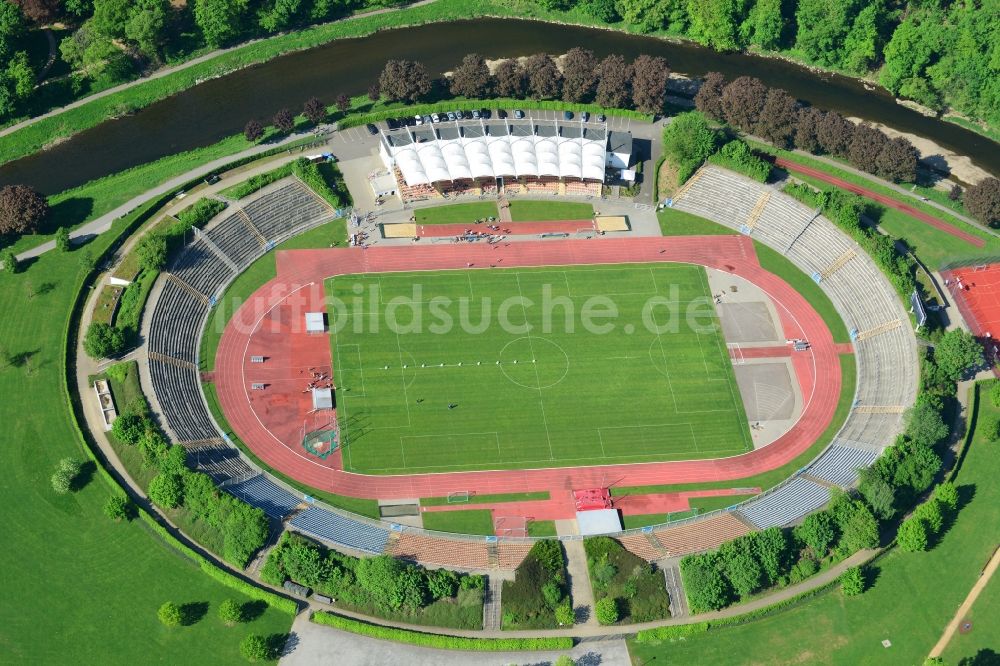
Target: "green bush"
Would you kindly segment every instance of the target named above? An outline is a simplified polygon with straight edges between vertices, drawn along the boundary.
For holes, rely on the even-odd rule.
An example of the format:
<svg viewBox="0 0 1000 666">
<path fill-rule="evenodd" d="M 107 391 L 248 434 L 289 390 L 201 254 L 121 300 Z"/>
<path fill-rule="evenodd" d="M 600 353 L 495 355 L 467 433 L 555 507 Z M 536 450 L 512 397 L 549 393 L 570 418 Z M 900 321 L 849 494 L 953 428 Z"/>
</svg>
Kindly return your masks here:
<svg viewBox="0 0 1000 666">
<path fill-rule="evenodd" d="M 226 599 L 220 604 L 218 612 L 219 617 L 228 627 L 245 621 L 245 616 L 242 604 L 232 599 Z"/>
<path fill-rule="evenodd" d="M 955 484 L 951 482 L 943 482 L 936 487 L 934 496 L 943 506 L 952 511 L 956 510 L 958 506 L 958 493 Z"/>
<path fill-rule="evenodd" d="M 770 175 L 771 169 L 771 164 L 753 154 L 749 146 L 741 140 L 737 139 L 727 143 L 716 153 L 708 158 L 709 162 L 738 172 L 752 179 L 762 183 L 767 181 Z"/>
<path fill-rule="evenodd" d="M 72 458 L 67 457 L 60 460 L 56 470 L 51 478 L 51 483 L 54 491 L 60 494 L 65 494 L 72 490 L 73 482 L 80 472 L 82 468 L 82 464 L 78 461 Z"/>
<path fill-rule="evenodd" d="M 900 524 L 897 536 L 897 543 L 901 550 L 905 552 L 917 552 L 926 550 L 928 545 L 928 530 L 925 522 L 918 517 L 914 516 L 904 521 Z"/>
<path fill-rule="evenodd" d="M 707 632 L 709 628 L 709 622 L 701 622 L 701 623 L 667 626 L 650 629 L 640 630 L 636 638 L 638 642 L 664 641 L 671 641 L 688 637 Z"/>
<path fill-rule="evenodd" d="M 344 195 L 342 180 L 339 176 L 339 172 L 332 163 L 319 164 L 311 162 L 303 157 L 292 162 L 292 171 L 297 177 L 319 196 L 329 203 L 335 209 L 342 207 L 347 199 Z"/>
<path fill-rule="evenodd" d="M 676 166 L 678 171 L 678 184 L 684 183 L 704 162 L 716 149 L 719 139 L 718 131 L 710 127 L 703 114 L 696 110 L 676 115 L 663 131 L 663 145 L 665 158 Z"/>
<path fill-rule="evenodd" d="M 572 626 L 575 622 L 575 613 L 570 603 L 562 603 L 555 610 L 555 616 L 557 623 L 561 626 Z"/>
<path fill-rule="evenodd" d="M 322 612 L 313 612 L 310 619 L 315 623 L 373 638 L 433 648 L 474 651 L 569 650 L 573 645 L 573 638 L 469 638 L 438 635 L 370 624 L 349 618 Z"/>
<path fill-rule="evenodd" d="M 292 174 L 292 162 L 288 162 L 272 170 L 263 173 L 257 174 L 242 182 L 226 189 L 221 192 L 224 196 L 234 199 L 240 199 L 258 191 L 270 184 L 288 176 Z"/>
<path fill-rule="evenodd" d="M 175 627 L 180 625 L 183 619 L 183 615 L 179 606 L 173 602 L 167 601 L 160 606 L 157 612 L 157 615 L 162 624 L 168 627 Z"/>
<path fill-rule="evenodd" d="M 84 349 L 89 356 L 94 359 L 100 359 L 114 356 L 122 352 L 125 347 L 125 340 L 121 332 L 115 328 L 103 322 L 92 322 L 85 333 L 84 342 Z"/>
<path fill-rule="evenodd" d="M 117 522 L 128 518 L 131 511 L 131 502 L 127 495 L 123 493 L 116 493 L 108 497 L 104 505 L 103 510 L 104 514 L 109 518 Z"/>
<path fill-rule="evenodd" d="M 603 625 L 608 625 L 615 624 L 619 619 L 618 603 L 617 599 L 609 597 L 604 597 L 596 602 L 595 607 L 595 615 L 599 623 Z"/>
<path fill-rule="evenodd" d="M 180 475 L 159 473 L 150 481 L 148 489 L 148 496 L 156 505 L 166 508 L 175 508 L 179 506 L 183 500 L 183 487 Z"/>
<path fill-rule="evenodd" d="M 186 231 L 194 227 L 200 228 L 206 225 L 211 219 L 224 210 L 227 206 L 226 202 L 211 198 L 202 198 L 194 204 L 180 212 L 176 217 L 183 225 Z"/>
<path fill-rule="evenodd" d="M 849 597 L 858 595 L 864 592 L 865 586 L 865 580 L 864 575 L 860 567 L 855 566 L 849 568 L 844 571 L 840 578 L 842 589 L 845 596 Z"/>
<path fill-rule="evenodd" d="M 243 639 L 240 644 L 240 653 L 246 660 L 252 663 L 269 660 L 273 658 L 272 650 L 268 642 L 264 637 L 257 634 L 250 634 Z"/>
</svg>

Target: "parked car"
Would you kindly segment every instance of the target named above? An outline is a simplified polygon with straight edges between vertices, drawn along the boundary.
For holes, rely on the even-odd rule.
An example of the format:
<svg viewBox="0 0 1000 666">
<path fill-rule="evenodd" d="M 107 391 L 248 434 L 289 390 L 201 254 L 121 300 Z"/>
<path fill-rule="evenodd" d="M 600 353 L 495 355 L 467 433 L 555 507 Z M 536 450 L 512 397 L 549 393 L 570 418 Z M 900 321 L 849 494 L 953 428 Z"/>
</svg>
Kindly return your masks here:
<svg viewBox="0 0 1000 666">
<path fill-rule="evenodd" d="M 459 110 L 455 110 L 454 113 L 456 117 L 456 119 L 460 120 L 464 119 L 465 115 L 463 111 Z"/>
<path fill-rule="evenodd" d="M 485 119 L 490 119 L 492 114 L 490 110 L 488 109 L 482 109 L 480 112 L 482 118 Z"/>
<path fill-rule="evenodd" d="M 216 184 L 220 181 L 220 177 L 215 173 L 211 173 L 206 176 L 204 180 L 207 184 L 212 185 Z"/>
<path fill-rule="evenodd" d="M 564 120 L 572 120 L 574 116 L 573 112 L 569 111 L 565 111 L 564 114 Z"/>
<path fill-rule="evenodd" d="M 590 116 L 589 112 L 585 111 L 581 113 L 581 118 L 582 122 L 588 122 L 590 118 Z"/>
<path fill-rule="evenodd" d="M 519 110 L 514 110 L 514 118 L 519 119 L 523 119 L 525 115 L 523 111 L 518 109 Z"/>
<path fill-rule="evenodd" d="M 400 122 L 395 119 L 391 118 L 387 118 L 385 121 L 388 130 L 392 130 L 396 129 L 400 127 Z"/>
<path fill-rule="evenodd" d="M 450 121 L 454 121 L 457 119 L 455 113 L 453 112 L 448 112 L 447 115 L 447 119 Z"/>
<path fill-rule="evenodd" d="M 481 115 L 479 110 L 472 110 L 471 115 L 472 119 L 480 119 Z"/>
<path fill-rule="evenodd" d="M 378 130 L 376 126 L 373 124 L 369 123 L 365 126 L 367 130 L 370 135 L 376 135 L 378 134 Z"/>
<path fill-rule="evenodd" d="M 602 123 L 607 121 L 606 120 L 606 115 L 602 113 L 597 116 L 597 121 Z"/>
<path fill-rule="evenodd" d="M 435 113 L 431 114 L 432 123 L 436 123 L 441 122 L 442 118 L 441 114 Z"/>
<path fill-rule="evenodd" d="M 503 109 L 498 109 L 497 114 L 499 119 L 506 119 L 508 116 L 507 111 Z"/>
<path fill-rule="evenodd" d="M 430 124 L 432 123 L 432 119 L 431 115 L 424 115 L 423 118 L 423 124 Z"/>
<path fill-rule="evenodd" d="M 421 125 L 424 123 L 424 119 L 422 115 L 416 114 L 413 119 L 414 124 L 417 125 Z"/>
</svg>

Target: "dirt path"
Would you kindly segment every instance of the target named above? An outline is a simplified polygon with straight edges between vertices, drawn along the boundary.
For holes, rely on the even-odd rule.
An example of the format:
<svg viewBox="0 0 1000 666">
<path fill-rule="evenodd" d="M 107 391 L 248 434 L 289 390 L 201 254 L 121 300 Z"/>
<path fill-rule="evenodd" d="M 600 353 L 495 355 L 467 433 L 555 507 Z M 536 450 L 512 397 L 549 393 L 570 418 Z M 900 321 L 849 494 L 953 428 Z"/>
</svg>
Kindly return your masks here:
<svg viewBox="0 0 1000 666">
<path fill-rule="evenodd" d="M 985 240 L 961 230 L 914 207 L 899 201 L 894 198 L 874 192 L 868 189 L 833 176 L 820 170 L 805 166 L 793 161 L 779 157 L 774 160 L 777 166 L 815 178 L 851 192 L 873 200 L 881 204 L 904 213 L 943 232 L 965 241 L 974 246 L 980 248 L 985 246 Z"/>
<path fill-rule="evenodd" d="M 950 622 L 945 629 L 944 633 L 929 654 L 929 658 L 940 657 L 955 633 L 982 591 L 988 583 L 1000 564 L 1000 548 L 996 548 L 989 562 Z"/>
</svg>

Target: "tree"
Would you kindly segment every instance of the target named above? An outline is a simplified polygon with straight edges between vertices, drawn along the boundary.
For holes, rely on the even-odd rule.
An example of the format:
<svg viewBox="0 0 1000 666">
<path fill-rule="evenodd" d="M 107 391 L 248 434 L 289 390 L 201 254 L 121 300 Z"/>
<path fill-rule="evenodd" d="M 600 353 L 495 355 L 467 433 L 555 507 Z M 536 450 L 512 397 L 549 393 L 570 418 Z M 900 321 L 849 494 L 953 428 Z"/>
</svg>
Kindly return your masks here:
<svg viewBox="0 0 1000 666">
<path fill-rule="evenodd" d="M 0 6 L 0 62 L 5 61 L 13 55 L 16 46 L 26 33 L 27 27 L 24 14 L 18 5 L 10 2 L 2 2 Z"/>
<path fill-rule="evenodd" d="M 96 261 L 93 253 L 90 247 L 84 247 L 82 251 L 80 252 L 78 261 L 80 269 L 83 273 L 88 274 L 96 268 Z"/>
<path fill-rule="evenodd" d="M 367 96 L 370 101 L 375 102 L 379 101 L 381 95 L 381 91 L 380 87 L 378 83 L 373 83 L 368 87 L 367 92 Z"/>
<path fill-rule="evenodd" d="M 166 265 L 168 250 L 167 240 L 163 234 L 155 233 L 149 233 L 144 236 L 136 246 L 136 252 L 140 267 L 145 270 L 152 271 L 159 271 Z"/>
<path fill-rule="evenodd" d="M 108 497 L 104 505 L 103 510 L 104 514 L 109 518 L 117 522 L 127 518 L 131 512 L 131 502 L 126 494 L 121 493 L 117 493 Z"/>
<path fill-rule="evenodd" d="M 0 117 L 11 114 L 23 102 L 29 99 L 34 91 L 36 80 L 35 74 L 25 51 L 19 51 L 10 58 L 6 65 L 6 69 L 0 69 Z M 0 67 L 4 63 L 0 58 Z"/>
<path fill-rule="evenodd" d="M 843 593 L 847 597 L 856 596 L 864 592 L 865 588 L 865 577 L 860 567 L 855 566 L 847 568 L 841 575 L 840 580 Z"/>
<path fill-rule="evenodd" d="M 183 614 L 181 608 L 174 602 L 167 601 L 162 604 L 157 611 L 157 615 L 162 624 L 168 627 L 175 627 L 181 625 L 183 618 Z"/>
<path fill-rule="evenodd" d="M 722 95 L 726 85 L 725 77 L 720 72 L 709 72 L 706 76 L 694 98 L 695 108 L 713 119 L 719 120 L 723 119 Z"/>
<path fill-rule="evenodd" d="M 754 130 L 759 135 L 780 148 L 788 148 L 798 123 L 798 102 L 781 89 L 772 88 L 767 91 L 764 104 Z"/>
<path fill-rule="evenodd" d="M 937 409 L 927 403 L 918 403 L 905 412 L 904 419 L 906 426 L 906 433 L 909 438 L 920 445 L 932 448 L 948 435 L 949 429 Z"/>
<path fill-rule="evenodd" d="M 415 567 L 409 566 L 394 558 L 384 555 L 358 561 L 355 567 L 355 575 L 359 584 L 380 607 L 389 610 L 398 610 L 404 607 L 413 609 L 421 607 L 426 597 L 423 578 Z"/>
<path fill-rule="evenodd" d="M 916 180 L 917 165 L 919 153 L 909 140 L 902 137 L 897 137 L 886 142 L 882 150 L 876 158 L 875 163 L 876 172 L 880 177 L 897 182 L 912 182 Z"/>
<path fill-rule="evenodd" d="M 795 46 L 811 61 L 823 66 L 835 65 L 839 60 L 840 49 L 858 10 L 859 0 L 799 0 L 795 15 L 797 30 Z"/>
<path fill-rule="evenodd" d="M 601 21 L 608 23 L 614 23 L 621 19 L 615 0 L 587 0 L 579 5 L 587 14 Z"/>
<path fill-rule="evenodd" d="M 560 94 L 562 83 L 562 76 L 552 57 L 546 54 L 534 54 L 525 60 L 524 67 L 527 83 L 527 90 L 530 97 L 537 100 L 557 98 Z"/>
<path fill-rule="evenodd" d="M 631 85 L 632 89 L 633 103 L 636 109 L 644 113 L 657 114 L 662 112 L 666 95 L 667 83 L 670 71 L 665 58 L 641 55 L 632 64 L 632 78 Z"/>
<path fill-rule="evenodd" d="M 884 133 L 866 123 L 861 123 L 855 127 L 851 142 L 848 149 L 848 159 L 855 167 L 870 173 L 877 173 L 877 159 L 888 141 Z"/>
<path fill-rule="evenodd" d="M 943 482 L 935 488 L 934 496 L 941 504 L 944 507 L 951 511 L 958 509 L 958 492 L 956 486 L 951 482 Z"/>
<path fill-rule="evenodd" d="M 8 247 L 0 251 L 0 263 L 2 263 L 3 269 L 5 271 L 14 274 L 19 273 L 21 269 L 21 264 L 13 248 Z"/>
<path fill-rule="evenodd" d="M 690 0 L 687 6 L 690 22 L 690 34 L 697 42 L 719 51 L 730 51 L 740 49 L 739 26 L 744 18 L 743 13 L 746 3 L 736 0 Z"/>
<path fill-rule="evenodd" d="M 412 103 L 422 98 L 430 92 L 431 88 L 430 78 L 423 64 L 417 62 L 405 60 L 388 60 L 379 78 L 378 85 L 381 94 L 391 101 L 404 101 Z"/>
<path fill-rule="evenodd" d="M 84 339 L 84 348 L 87 354 L 93 359 L 110 358 L 120 353 L 125 347 L 124 335 L 118 329 L 103 322 L 92 322 L 88 327 Z"/>
<path fill-rule="evenodd" d="M 902 551 L 907 552 L 915 552 L 926 551 L 928 544 L 927 528 L 923 520 L 915 517 L 911 517 L 901 523 L 897 535 L 897 543 Z"/>
<path fill-rule="evenodd" d="M 224 540 L 223 545 L 223 552 L 224 558 L 242 568 L 247 565 L 255 552 L 266 543 L 268 531 L 267 519 L 262 510 L 244 503 L 234 503 L 222 526 Z M 170 451 L 179 450 L 184 455 L 184 448 L 174 446 Z"/>
<path fill-rule="evenodd" d="M 70 249 L 70 241 L 69 230 L 65 227 L 61 227 L 57 229 L 55 236 L 55 244 L 57 249 L 61 252 L 68 252 Z"/>
<path fill-rule="evenodd" d="M 593 96 L 596 90 L 598 61 L 592 51 L 578 47 L 574 47 L 568 51 L 562 59 L 563 71 L 563 77 L 562 100 L 569 102 L 582 102 L 589 101 Z"/>
<path fill-rule="evenodd" d="M 915 508 L 913 516 L 923 521 L 928 531 L 933 534 L 937 534 L 943 526 L 944 520 L 941 503 L 934 496 Z"/>
<path fill-rule="evenodd" d="M 499 97 L 506 98 L 520 98 L 524 97 L 526 90 L 526 76 L 523 68 L 516 59 L 507 59 L 500 62 L 495 69 L 494 76 L 496 84 L 496 93 Z"/>
<path fill-rule="evenodd" d="M 272 119 L 273 123 L 279 131 L 286 134 L 291 132 L 294 127 L 294 117 L 290 110 L 286 108 L 282 108 L 275 113 Z"/>
<path fill-rule="evenodd" d="M 881 28 L 880 24 L 886 11 L 881 0 L 876 0 L 860 11 L 854 21 L 844 40 L 843 47 L 840 54 L 840 62 L 850 71 L 856 74 L 863 74 L 867 72 L 881 55 L 882 43 Z"/>
<path fill-rule="evenodd" d="M 240 33 L 242 20 L 248 6 L 248 0 L 194 0 L 194 18 L 208 44 L 214 47 L 219 47 L 232 40 Z"/>
<path fill-rule="evenodd" d="M 702 114 L 696 111 L 678 114 L 663 132 L 663 144 L 665 157 L 678 166 L 678 178 L 682 183 L 715 151 L 718 141 L 718 133 L 710 127 Z"/>
<path fill-rule="evenodd" d="M 575 666 L 575 663 L 573 659 L 567 655 L 560 655 L 554 662 L 553 666 Z"/>
<path fill-rule="evenodd" d="M 730 124 L 746 132 L 753 132 L 759 118 L 767 97 L 768 89 L 760 80 L 747 76 L 741 76 L 729 83 L 724 89 L 721 102 L 724 119 Z"/>
<path fill-rule="evenodd" d="M 631 69 L 622 56 L 613 54 L 606 57 L 600 64 L 598 70 L 599 77 L 596 94 L 596 101 L 600 106 L 608 108 L 629 108 L 631 97 L 630 83 L 631 79 Z"/>
<path fill-rule="evenodd" d="M 848 510 L 843 517 L 843 522 L 839 524 L 841 532 L 841 538 L 837 548 L 845 553 L 852 553 L 864 549 L 871 549 L 877 547 L 879 542 L 879 535 L 878 522 L 872 513 L 864 503 L 857 501 L 850 501 Z"/>
<path fill-rule="evenodd" d="M 759 564 L 750 552 L 740 548 L 723 556 L 723 572 L 736 594 L 743 600 L 759 588 L 762 572 Z M 726 547 L 734 542 L 729 542 L 720 549 L 720 555 L 726 551 Z"/>
<path fill-rule="evenodd" d="M 312 124 L 317 125 L 325 119 L 327 114 L 325 105 L 316 97 L 311 97 L 304 103 L 303 112 L 305 116 Z"/>
<path fill-rule="evenodd" d="M 560 626 L 572 626 L 575 622 L 575 614 L 570 603 L 563 603 L 556 607 L 555 612 L 555 619 Z"/>
<path fill-rule="evenodd" d="M 335 104 L 338 109 L 342 114 L 347 112 L 350 108 L 351 104 L 351 100 L 349 96 L 343 93 L 342 93 L 337 96 L 335 100 Z"/>
<path fill-rule="evenodd" d="M 20 9 L 26 19 L 37 26 L 42 26 L 50 22 L 57 17 L 60 12 L 60 2 L 57 0 L 16 0 L 12 4 Z"/>
<path fill-rule="evenodd" d="M 950 189 L 948 195 L 949 200 L 954 201 L 958 201 L 962 198 L 963 190 L 961 186 L 957 184 L 953 184 Z"/>
<path fill-rule="evenodd" d="M 80 473 L 82 466 L 80 462 L 72 458 L 67 457 L 60 460 L 54 473 L 50 480 L 54 491 L 60 494 L 65 494 L 72 490 L 73 483 L 75 479 Z"/>
<path fill-rule="evenodd" d="M 681 562 L 681 569 L 688 600 L 693 612 L 705 612 L 722 608 L 728 604 L 730 596 L 728 586 L 717 565 L 718 556 L 715 552 L 706 554 L 685 556 Z"/>
<path fill-rule="evenodd" d="M 789 545 L 785 532 L 778 528 L 772 526 L 748 538 L 752 539 L 751 548 L 753 553 L 760 565 L 764 580 L 768 584 L 774 584 L 778 580 L 786 558 Z"/>
<path fill-rule="evenodd" d="M 766 50 L 774 50 L 780 47 L 781 40 L 786 25 L 786 21 L 782 12 L 781 0 L 758 0 L 753 6 L 746 21 L 740 26 L 743 40 L 754 46 Z"/>
<path fill-rule="evenodd" d="M 891 518 L 895 512 L 894 506 L 895 494 L 892 485 L 876 474 L 870 468 L 866 468 L 861 471 L 862 482 L 859 486 L 859 491 L 871 508 L 876 517 L 883 520 Z"/>
<path fill-rule="evenodd" d="M 436 600 L 446 598 L 454 597 L 457 593 L 459 586 L 459 577 L 455 572 L 445 569 L 438 569 L 427 573 L 427 583 L 432 599 Z"/>
<path fill-rule="evenodd" d="M 220 618 L 226 626 L 232 626 L 245 621 L 245 616 L 242 604 L 232 599 L 226 599 L 220 604 L 218 612 Z"/>
<path fill-rule="evenodd" d="M 180 476 L 176 474 L 165 474 L 161 472 L 154 477 L 150 482 L 148 488 L 148 497 L 156 504 L 164 508 L 174 508 L 179 506 L 183 500 L 183 484 Z"/>
<path fill-rule="evenodd" d="M 460 64 L 452 73 L 449 87 L 453 95 L 476 99 L 483 99 L 489 97 L 492 87 L 492 77 L 485 59 L 482 55 L 473 53 L 465 56 Z"/>
<path fill-rule="evenodd" d="M 854 135 L 855 125 L 836 112 L 831 111 L 823 114 L 822 120 L 817 127 L 817 136 L 822 149 L 829 154 L 841 157 L 846 157 Z"/>
<path fill-rule="evenodd" d="M 301 8 L 302 0 L 273 0 L 273 5 L 260 11 L 258 15 L 258 22 L 261 28 L 267 32 L 273 33 L 286 28 L 292 24 Z"/>
<path fill-rule="evenodd" d="M 138 0 L 130 5 L 123 26 L 123 36 L 144 54 L 156 62 L 161 61 L 161 46 L 165 38 L 170 7 L 166 0 Z"/>
<path fill-rule="evenodd" d="M 257 634 L 250 634 L 243 639 L 240 644 L 240 651 L 243 657 L 251 663 L 269 660 L 272 658 L 272 651 L 267 641 L 264 637 Z"/>
<path fill-rule="evenodd" d="M 934 352 L 934 360 L 940 370 L 951 381 L 957 381 L 968 372 L 983 364 L 983 351 L 982 347 L 971 333 L 957 328 L 947 332 L 935 347 Z"/>
<path fill-rule="evenodd" d="M 794 137 L 794 144 L 796 148 L 813 153 L 819 152 L 821 148 L 819 136 L 819 127 L 823 120 L 824 113 L 814 107 L 802 107 L 798 108 Z"/>
<path fill-rule="evenodd" d="M 836 537 L 833 521 L 830 515 L 824 511 L 808 515 L 800 525 L 793 529 L 794 537 L 811 549 L 814 556 L 818 560 L 826 556 Z"/>
<path fill-rule="evenodd" d="M 0 189 L 0 236 L 36 233 L 49 211 L 49 207 L 45 198 L 30 186 L 18 184 L 5 186 Z"/>
<path fill-rule="evenodd" d="M 254 142 L 258 141 L 264 135 L 264 129 L 260 122 L 254 119 L 250 119 L 246 124 L 244 128 L 244 135 L 247 141 Z"/>
<path fill-rule="evenodd" d="M 985 224 L 992 226 L 1000 226 L 1000 179 L 988 177 L 967 189 L 964 196 L 964 204 L 969 213 Z"/>
<path fill-rule="evenodd" d="M 599 623 L 603 625 L 608 625 L 615 624 L 619 619 L 619 613 L 617 599 L 610 597 L 605 597 L 595 602 L 595 615 Z"/>
<path fill-rule="evenodd" d="M 686 29 L 688 21 L 687 0 L 618 0 L 617 8 L 623 20 L 644 32 L 649 32 L 665 28 L 680 32 Z"/>
<path fill-rule="evenodd" d="M 115 439 L 124 444 L 131 445 L 136 445 L 144 435 L 150 428 L 150 423 L 143 416 L 133 413 L 125 413 L 118 416 L 113 423 L 111 432 Z"/>
</svg>

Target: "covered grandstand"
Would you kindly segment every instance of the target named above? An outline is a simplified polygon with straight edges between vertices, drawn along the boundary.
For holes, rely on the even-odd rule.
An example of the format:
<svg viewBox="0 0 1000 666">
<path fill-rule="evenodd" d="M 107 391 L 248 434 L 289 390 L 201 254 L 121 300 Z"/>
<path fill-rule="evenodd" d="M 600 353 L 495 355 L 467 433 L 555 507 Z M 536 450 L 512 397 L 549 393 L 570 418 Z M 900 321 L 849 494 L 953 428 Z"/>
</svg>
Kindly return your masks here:
<svg viewBox="0 0 1000 666">
<path fill-rule="evenodd" d="M 603 182 L 609 158 L 609 137 L 605 124 L 562 121 L 541 122 L 526 119 L 519 121 L 495 120 L 462 121 L 438 125 L 402 128 L 384 133 L 380 145 L 380 154 L 384 163 L 402 179 L 401 187 L 503 179 L 555 179 L 567 181 Z"/>
</svg>

